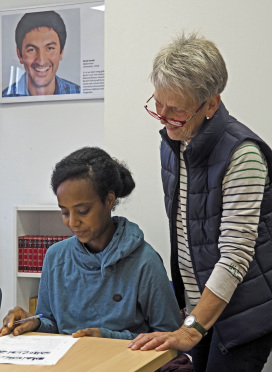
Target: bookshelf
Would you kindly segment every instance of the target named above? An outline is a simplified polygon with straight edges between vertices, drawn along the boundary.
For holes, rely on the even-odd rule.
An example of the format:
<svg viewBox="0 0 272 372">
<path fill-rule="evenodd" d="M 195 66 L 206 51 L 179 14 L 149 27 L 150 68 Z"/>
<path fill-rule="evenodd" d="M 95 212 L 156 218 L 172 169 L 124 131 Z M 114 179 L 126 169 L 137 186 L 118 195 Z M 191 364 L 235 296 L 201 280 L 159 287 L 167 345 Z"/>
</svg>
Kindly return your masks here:
<svg viewBox="0 0 272 372">
<path fill-rule="evenodd" d="M 15 295 L 14 304 L 20 306 L 27 310 L 29 307 L 29 298 L 38 295 L 39 280 L 42 274 L 38 273 L 30 273 L 18 272 L 18 236 L 23 235 L 71 235 L 71 231 L 62 223 L 61 212 L 58 206 L 50 205 L 28 205 L 24 206 L 14 206 L 14 230 L 15 234 L 14 239 L 15 259 L 16 265 L 15 270 L 16 274 L 15 281 Z"/>
</svg>

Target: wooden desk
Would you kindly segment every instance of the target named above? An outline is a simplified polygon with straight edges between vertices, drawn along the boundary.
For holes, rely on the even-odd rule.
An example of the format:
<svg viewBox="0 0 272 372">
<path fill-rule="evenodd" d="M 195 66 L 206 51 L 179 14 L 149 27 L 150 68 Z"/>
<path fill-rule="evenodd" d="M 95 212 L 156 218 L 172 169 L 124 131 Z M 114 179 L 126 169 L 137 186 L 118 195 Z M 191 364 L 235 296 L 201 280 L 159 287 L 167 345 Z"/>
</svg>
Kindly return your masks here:
<svg viewBox="0 0 272 372">
<path fill-rule="evenodd" d="M 154 350 L 146 351 L 133 351 L 127 347 L 130 341 L 126 340 L 122 340 L 101 338 L 84 337 L 79 339 L 59 361 L 56 365 L 46 366 L 37 366 L 4 364 L 0 364 L 0 371 L 3 372 L 64 372 L 134 372 L 152 372 L 159 368 L 177 355 L 177 352 L 173 350 L 158 352 Z M 37 334 L 42 335 L 39 333 L 34 333 Z"/>
</svg>

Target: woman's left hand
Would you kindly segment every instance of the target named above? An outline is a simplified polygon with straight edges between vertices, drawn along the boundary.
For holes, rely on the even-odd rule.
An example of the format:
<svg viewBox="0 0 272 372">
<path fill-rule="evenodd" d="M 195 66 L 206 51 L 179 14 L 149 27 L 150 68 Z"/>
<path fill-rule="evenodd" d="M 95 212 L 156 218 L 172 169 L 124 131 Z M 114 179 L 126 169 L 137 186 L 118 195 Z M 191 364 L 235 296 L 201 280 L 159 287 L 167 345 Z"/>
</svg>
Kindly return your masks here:
<svg viewBox="0 0 272 372">
<path fill-rule="evenodd" d="M 90 337 L 102 337 L 102 335 L 99 329 L 100 328 L 88 328 L 80 330 L 79 330 L 71 335 L 75 338 L 87 336 Z"/>
<path fill-rule="evenodd" d="M 139 350 L 137 349 L 145 350 L 156 349 L 157 351 L 161 351 L 169 349 L 173 349 L 177 350 L 186 351 L 190 350 L 193 347 L 202 339 L 202 335 L 198 331 L 194 329 L 186 329 L 183 327 L 178 330 L 173 332 L 158 332 L 142 334 L 138 335 L 128 346 L 133 350 Z"/>
</svg>

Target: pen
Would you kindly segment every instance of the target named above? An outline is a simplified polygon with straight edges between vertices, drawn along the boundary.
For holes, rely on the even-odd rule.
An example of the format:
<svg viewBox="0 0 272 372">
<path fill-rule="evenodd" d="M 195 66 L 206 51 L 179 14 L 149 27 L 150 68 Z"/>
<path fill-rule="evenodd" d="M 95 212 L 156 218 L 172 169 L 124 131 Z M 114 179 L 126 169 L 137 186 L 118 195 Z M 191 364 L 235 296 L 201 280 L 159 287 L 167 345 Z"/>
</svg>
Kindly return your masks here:
<svg viewBox="0 0 272 372">
<path fill-rule="evenodd" d="M 15 321 L 14 324 L 14 325 L 22 323 L 30 320 L 37 319 L 43 317 L 43 314 L 40 314 L 30 317 Z"/>
</svg>

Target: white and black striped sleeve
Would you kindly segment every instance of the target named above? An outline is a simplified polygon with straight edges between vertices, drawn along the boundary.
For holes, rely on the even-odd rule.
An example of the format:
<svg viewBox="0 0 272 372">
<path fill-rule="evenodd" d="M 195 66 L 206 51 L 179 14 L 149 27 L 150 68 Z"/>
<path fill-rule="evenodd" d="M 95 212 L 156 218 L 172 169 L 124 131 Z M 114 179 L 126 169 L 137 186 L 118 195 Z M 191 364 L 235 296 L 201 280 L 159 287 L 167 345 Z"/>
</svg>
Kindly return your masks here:
<svg viewBox="0 0 272 372">
<path fill-rule="evenodd" d="M 220 250 L 220 258 L 206 284 L 207 287 L 215 294 L 227 302 L 229 302 L 233 293 L 237 286 L 243 279 L 253 258 L 260 214 L 260 208 L 263 197 L 264 190 L 269 181 L 268 178 L 266 161 L 258 146 L 254 143 L 248 141 L 243 143 L 234 153 L 232 157 L 227 171 L 222 184 L 223 198 L 223 209 L 220 229 L 221 233 L 219 238 L 218 247 Z"/>
</svg>

